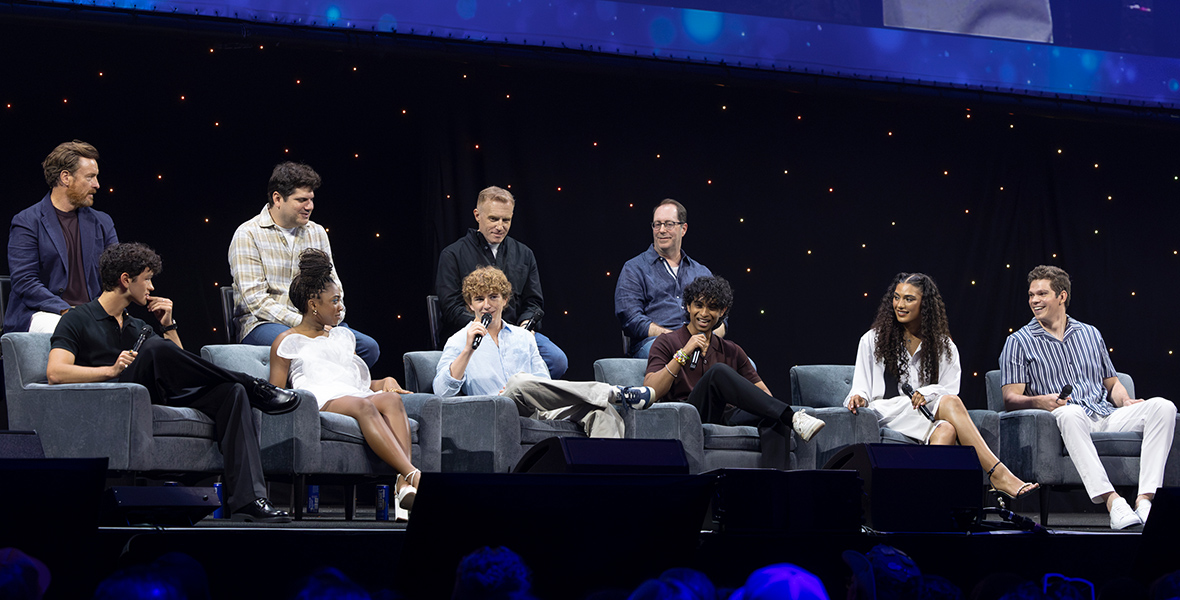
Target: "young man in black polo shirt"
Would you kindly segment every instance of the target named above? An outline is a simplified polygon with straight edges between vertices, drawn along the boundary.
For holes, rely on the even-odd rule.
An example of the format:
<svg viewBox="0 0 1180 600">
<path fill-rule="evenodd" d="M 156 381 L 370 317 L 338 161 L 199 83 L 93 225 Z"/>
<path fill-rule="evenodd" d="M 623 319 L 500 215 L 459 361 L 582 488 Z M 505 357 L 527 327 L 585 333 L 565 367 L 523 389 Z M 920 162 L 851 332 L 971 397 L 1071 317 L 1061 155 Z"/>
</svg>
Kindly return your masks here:
<svg viewBox="0 0 1180 600">
<path fill-rule="evenodd" d="M 99 259 L 99 273 L 103 292 L 97 299 L 73 308 L 62 317 L 51 339 L 47 376 L 50 384 L 116 381 L 143 384 L 148 390 L 153 404 L 194 408 L 214 419 L 225 466 L 226 504 L 235 520 L 288 523 L 290 516 L 267 501 L 252 405 L 269 414 L 281 414 L 297 408 L 300 399 L 292 391 L 277 388 L 263 380 L 220 368 L 183 350 L 172 314 L 172 300 L 152 295 L 152 277 L 163 269 L 160 258 L 151 248 L 135 242 L 108 246 Z M 144 321 L 130 316 L 125 309 L 132 303 L 147 307 L 160 322 L 165 337 L 159 337 Z M 135 350 L 141 334 L 146 338 Z"/>
<path fill-rule="evenodd" d="M 793 411 L 789 404 L 773 397 L 742 348 L 733 342 L 713 334 L 724 322 L 733 301 L 732 288 L 722 277 L 702 276 L 693 280 L 685 289 L 683 296 L 687 319 L 687 326 L 658 336 L 650 348 L 644 385 L 653 388 L 655 397 L 663 401 L 686 402 L 696 407 L 703 423 L 757 426 L 760 430 L 765 467 L 784 468 L 789 464 L 789 438 L 792 428 L 805 443 L 825 426 L 824 422 L 801 411 Z M 693 353 L 700 352 L 694 363 Z"/>
</svg>

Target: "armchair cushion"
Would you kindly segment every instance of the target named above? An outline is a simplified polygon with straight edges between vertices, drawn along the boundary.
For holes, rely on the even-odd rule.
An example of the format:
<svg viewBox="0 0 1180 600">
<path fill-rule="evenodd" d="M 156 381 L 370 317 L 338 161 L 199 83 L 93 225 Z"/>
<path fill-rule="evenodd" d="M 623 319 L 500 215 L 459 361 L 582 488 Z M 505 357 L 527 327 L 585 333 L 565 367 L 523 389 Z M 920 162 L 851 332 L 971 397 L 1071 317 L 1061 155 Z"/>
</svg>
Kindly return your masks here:
<svg viewBox="0 0 1180 600">
<path fill-rule="evenodd" d="M 186 437 L 201 438 L 217 441 L 214 421 L 206 415 L 195 409 L 186 407 L 172 407 L 157 405 L 152 405 L 153 435 L 158 436 Z"/>
<path fill-rule="evenodd" d="M 581 425 L 574 422 L 562 420 L 551 420 L 545 421 L 524 417 L 519 417 L 521 444 L 530 446 L 552 437 L 587 437 Z"/>
<path fill-rule="evenodd" d="M 758 429 L 752 426 L 725 426 L 706 423 L 703 424 L 704 444 L 706 449 L 731 450 L 737 450 L 757 453 L 761 451 L 760 440 Z"/>
</svg>

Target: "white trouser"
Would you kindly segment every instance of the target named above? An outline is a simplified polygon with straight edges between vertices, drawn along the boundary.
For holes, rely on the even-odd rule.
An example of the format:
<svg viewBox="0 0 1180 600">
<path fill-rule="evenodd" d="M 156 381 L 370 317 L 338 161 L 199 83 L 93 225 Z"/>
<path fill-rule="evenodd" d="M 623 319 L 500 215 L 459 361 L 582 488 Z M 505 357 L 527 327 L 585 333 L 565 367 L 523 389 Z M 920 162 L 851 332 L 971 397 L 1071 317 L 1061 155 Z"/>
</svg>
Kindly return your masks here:
<svg viewBox="0 0 1180 600">
<path fill-rule="evenodd" d="M 29 332 L 36 333 L 46 333 L 53 334 L 61 318 L 60 314 L 45 312 L 34 312 L 31 318 Z"/>
<path fill-rule="evenodd" d="M 610 403 L 611 396 L 616 392 L 616 388 L 605 383 L 593 382 L 572 382 L 564 380 L 543 379 L 527 373 L 519 373 L 509 378 L 502 395 L 513 399 L 520 407 L 522 415 L 543 420 L 570 420 L 580 423 L 590 438 L 624 438 L 624 426 L 622 418 Z"/>
<path fill-rule="evenodd" d="M 1171 401 L 1160 397 L 1154 397 L 1143 402 L 1118 408 L 1108 416 L 1093 421 L 1080 406 L 1072 404 L 1052 410 L 1070 456 L 1092 501 L 1100 504 L 1104 495 L 1114 491 L 1091 438 L 1091 432 L 1142 432 L 1143 438 L 1140 455 L 1139 494 L 1154 494 L 1163 483 L 1164 470 L 1175 432 L 1177 409 Z"/>
</svg>

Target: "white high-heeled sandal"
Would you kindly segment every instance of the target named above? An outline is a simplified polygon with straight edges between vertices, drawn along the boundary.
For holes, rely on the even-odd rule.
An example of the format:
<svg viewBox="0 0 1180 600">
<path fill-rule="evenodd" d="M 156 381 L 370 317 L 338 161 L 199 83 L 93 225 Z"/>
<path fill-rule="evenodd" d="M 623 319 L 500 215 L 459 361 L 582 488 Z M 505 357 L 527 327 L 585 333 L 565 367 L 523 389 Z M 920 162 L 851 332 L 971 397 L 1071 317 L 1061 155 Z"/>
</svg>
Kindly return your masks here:
<svg viewBox="0 0 1180 600">
<path fill-rule="evenodd" d="M 397 489 L 396 498 L 398 507 L 407 511 L 412 510 L 417 491 L 416 487 L 411 483 L 415 474 L 419 474 L 419 483 L 421 473 L 417 468 L 404 477 L 399 474 L 397 478 L 398 483 L 404 482 L 406 484 Z"/>
</svg>

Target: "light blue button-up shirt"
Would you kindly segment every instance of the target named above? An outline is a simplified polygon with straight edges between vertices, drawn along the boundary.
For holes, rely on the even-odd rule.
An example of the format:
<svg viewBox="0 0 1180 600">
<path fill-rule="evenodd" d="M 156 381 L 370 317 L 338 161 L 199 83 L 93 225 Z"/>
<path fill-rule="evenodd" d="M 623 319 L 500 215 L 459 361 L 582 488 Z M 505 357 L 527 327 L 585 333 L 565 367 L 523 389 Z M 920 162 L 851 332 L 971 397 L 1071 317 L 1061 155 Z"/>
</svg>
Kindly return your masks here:
<svg viewBox="0 0 1180 600">
<path fill-rule="evenodd" d="M 546 379 L 550 378 L 548 369 L 539 353 L 534 336 L 522 328 L 505 323 L 498 335 L 499 346 L 488 335 L 473 353 L 462 379 L 456 379 L 450 376 L 450 366 L 459 355 L 466 343 L 467 327 L 460 330 L 447 339 L 433 382 L 434 393 L 443 397 L 459 395 L 497 395 L 505 386 L 509 377 L 518 373 L 525 372 Z"/>
</svg>

